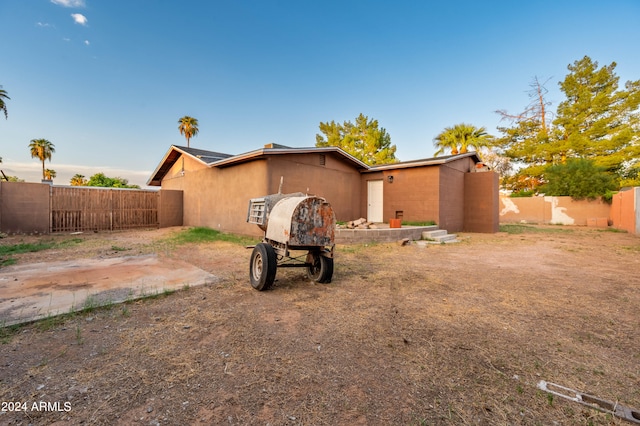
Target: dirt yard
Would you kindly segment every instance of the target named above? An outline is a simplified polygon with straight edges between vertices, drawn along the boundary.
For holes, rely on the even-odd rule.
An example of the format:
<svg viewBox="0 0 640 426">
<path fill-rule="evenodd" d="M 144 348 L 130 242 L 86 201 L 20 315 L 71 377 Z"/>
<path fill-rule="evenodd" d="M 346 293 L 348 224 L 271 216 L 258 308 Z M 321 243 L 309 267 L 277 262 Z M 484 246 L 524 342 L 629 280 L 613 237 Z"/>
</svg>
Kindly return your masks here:
<svg viewBox="0 0 640 426">
<path fill-rule="evenodd" d="M 629 234 L 576 227 L 511 226 L 513 233 L 460 234 L 461 243 L 429 246 L 386 244 L 338 246 L 332 284 L 310 284 L 301 269 L 280 269 L 273 291 L 257 292 L 249 284 L 248 267 L 251 251 L 231 242 L 173 245 L 162 243 L 176 229 L 83 235 L 80 242 L 45 251 L 15 255 L 18 265 L 47 261 L 151 254 L 187 262 L 220 278 L 217 282 L 144 299 L 0 330 L 0 425 L 125 424 L 158 425 L 214 424 L 253 425 L 621 425 L 630 423 L 539 390 L 536 386 L 542 379 L 640 410 L 640 238 Z M 36 239 L 32 237 L 0 238 L 1 245 Z M 72 236 L 54 236 L 61 241 Z"/>
</svg>

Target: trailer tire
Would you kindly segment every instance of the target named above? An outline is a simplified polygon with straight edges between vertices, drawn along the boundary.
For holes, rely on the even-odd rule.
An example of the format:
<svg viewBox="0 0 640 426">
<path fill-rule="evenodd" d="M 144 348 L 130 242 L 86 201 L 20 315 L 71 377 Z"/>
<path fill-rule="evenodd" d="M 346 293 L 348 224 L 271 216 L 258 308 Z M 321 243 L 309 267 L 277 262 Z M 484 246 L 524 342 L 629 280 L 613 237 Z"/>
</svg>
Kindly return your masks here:
<svg viewBox="0 0 640 426">
<path fill-rule="evenodd" d="M 277 265 L 276 253 L 271 245 L 264 243 L 259 243 L 254 248 L 251 256 L 249 272 L 251 285 L 255 289 L 261 291 L 267 290 L 271 287 L 275 280 Z"/>
<path fill-rule="evenodd" d="M 333 258 L 331 258 L 321 255 L 320 252 L 311 252 L 312 262 L 307 268 L 307 274 L 310 279 L 318 283 L 330 283 L 332 279 L 333 271 Z"/>
</svg>

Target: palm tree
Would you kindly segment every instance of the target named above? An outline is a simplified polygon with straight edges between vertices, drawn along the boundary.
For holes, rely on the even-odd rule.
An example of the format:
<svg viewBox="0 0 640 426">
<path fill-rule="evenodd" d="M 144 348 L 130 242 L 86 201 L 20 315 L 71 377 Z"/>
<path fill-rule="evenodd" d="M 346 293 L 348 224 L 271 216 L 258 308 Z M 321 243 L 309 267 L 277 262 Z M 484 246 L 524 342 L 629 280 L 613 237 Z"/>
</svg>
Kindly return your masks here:
<svg viewBox="0 0 640 426">
<path fill-rule="evenodd" d="M 79 174 L 75 174 L 71 179 L 70 181 L 70 185 L 73 186 L 85 186 L 87 182 L 84 175 Z"/>
<path fill-rule="evenodd" d="M 476 151 L 483 147 L 490 146 L 494 136 L 489 135 L 484 127 L 477 128 L 471 124 L 461 123 L 452 127 L 448 127 L 434 139 L 434 146 L 440 149 L 434 154 L 436 156 L 444 152 L 447 148 L 451 149 L 451 154 L 455 155 L 459 153 L 466 153 L 470 147 L 475 149 Z"/>
<path fill-rule="evenodd" d="M 48 159 L 51 161 L 52 155 L 55 151 L 54 144 L 49 141 L 45 139 L 35 139 L 31 140 L 29 146 L 32 158 L 39 158 L 42 162 L 42 174 L 44 180 L 45 178 L 45 160 Z"/>
<path fill-rule="evenodd" d="M 187 141 L 187 145 L 189 148 L 189 142 L 191 138 L 197 135 L 198 131 L 198 119 L 188 116 L 181 117 L 178 122 L 179 124 L 179 130 L 181 135 L 184 135 Z"/>
<path fill-rule="evenodd" d="M 0 85 L 0 108 L 4 113 L 6 119 L 8 118 L 8 114 L 6 105 L 4 101 L 4 99 L 10 99 L 7 94 L 6 90 L 1 89 L 2 86 Z"/>
<path fill-rule="evenodd" d="M 49 169 L 45 169 L 44 176 L 45 174 L 45 179 L 50 180 L 51 180 L 56 177 L 57 174 L 55 170 Z"/>
<path fill-rule="evenodd" d="M 440 149 L 433 155 L 436 156 L 443 153 L 446 149 L 450 149 L 452 155 L 456 155 L 459 153 L 457 140 L 455 138 L 453 128 L 447 127 L 444 131 L 437 135 L 434 139 L 434 146 Z"/>
</svg>

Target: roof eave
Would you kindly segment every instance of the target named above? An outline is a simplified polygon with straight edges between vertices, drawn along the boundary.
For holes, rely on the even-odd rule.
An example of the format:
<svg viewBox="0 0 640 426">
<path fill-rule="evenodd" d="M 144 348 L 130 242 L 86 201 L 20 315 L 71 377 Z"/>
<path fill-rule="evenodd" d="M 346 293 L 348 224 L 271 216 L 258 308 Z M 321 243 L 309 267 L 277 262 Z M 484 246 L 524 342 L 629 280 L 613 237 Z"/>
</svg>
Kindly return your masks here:
<svg viewBox="0 0 640 426">
<path fill-rule="evenodd" d="M 198 161 L 204 165 L 208 167 L 208 164 L 200 158 L 189 153 L 174 145 L 171 145 L 169 149 L 164 156 L 152 174 L 150 179 L 146 182 L 148 186 L 161 186 L 161 182 L 164 177 L 166 173 L 180 156 L 185 155 L 190 157 Z M 160 176 L 158 175 L 165 164 L 170 155 L 174 151 L 181 153 L 180 154 L 167 170 Z"/>
<path fill-rule="evenodd" d="M 447 163 L 469 157 L 475 157 L 476 162 L 480 162 L 481 160 L 476 152 L 470 152 L 468 153 L 460 154 L 453 156 L 446 157 L 441 158 L 435 157 L 427 159 L 405 162 L 393 163 L 369 167 L 366 172 L 373 172 L 397 169 L 425 166 L 446 164 Z"/>
<path fill-rule="evenodd" d="M 158 177 L 157 175 L 169 156 L 172 151 L 176 148 L 172 145 L 167 151 L 155 169 L 152 173 L 146 184 L 148 186 L 161 186 L 161 181 L 163 176 Z"/>
<path fill-rule="evenodd" d="M 234 156 L 215 162 L 209 163 L 209 167 L 227 167 L 236 164 L 253 160 L 269 155 L 299 154 L 318 153 L 327 153 L 334 152 L 344 157 L 353 163 L 359 168 L 367 170 L 369 166 L 337 147 L 313 147 L 309 148 L 263 148 Z"/>
</svg>

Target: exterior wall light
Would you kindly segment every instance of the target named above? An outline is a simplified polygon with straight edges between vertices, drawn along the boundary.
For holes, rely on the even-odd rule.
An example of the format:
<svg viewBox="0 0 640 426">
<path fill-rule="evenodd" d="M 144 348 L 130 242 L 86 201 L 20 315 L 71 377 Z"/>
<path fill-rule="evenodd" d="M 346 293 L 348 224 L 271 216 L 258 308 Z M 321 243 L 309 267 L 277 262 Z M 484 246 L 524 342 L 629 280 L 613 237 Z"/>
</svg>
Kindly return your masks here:
<svg viewBox="0 0 640 426">
<path fill-rule="evenodd" d="M 388 183 L 393 183 L 394 177 L 392 175 L 388 175 L 390 176 L 387 176 L 387 179 Z"/>
</svg>

